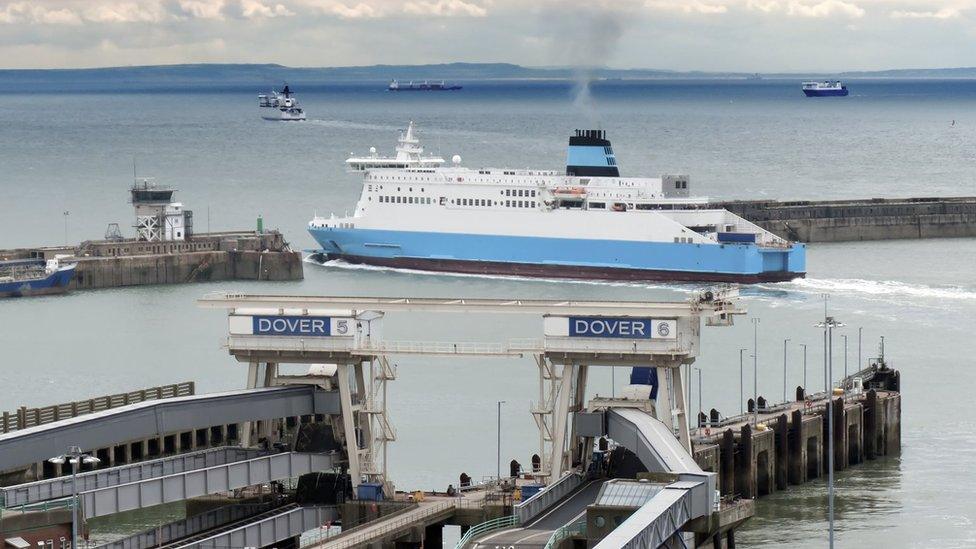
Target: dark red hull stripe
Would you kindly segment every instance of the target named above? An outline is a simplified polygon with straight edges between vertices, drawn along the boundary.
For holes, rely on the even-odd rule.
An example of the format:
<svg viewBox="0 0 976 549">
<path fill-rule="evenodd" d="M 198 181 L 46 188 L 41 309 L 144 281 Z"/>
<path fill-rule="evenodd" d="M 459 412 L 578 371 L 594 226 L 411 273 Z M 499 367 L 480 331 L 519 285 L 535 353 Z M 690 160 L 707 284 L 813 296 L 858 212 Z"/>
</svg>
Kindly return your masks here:
<svg viewBox="0 0 976 549">
<path fill-rule="evenodd" d="M 402 258 L 380 258 L 376 257 L 329 254 L 328 259 L 340 259 L 350 263 L 439 272 L 449 272 L 469 274 L 521 276 L 540 278 L 561 278 L 595 280 L 649 282 L 653 281 L 676 282 L 721 282 L 749 284 L 771 282 L 782 282 L 804 277 L 806 273 L 788 272 L 767 272 L 755 274 L 712 273 L 603 267 L 497 262 L 439 259 Z"/>
</svg>

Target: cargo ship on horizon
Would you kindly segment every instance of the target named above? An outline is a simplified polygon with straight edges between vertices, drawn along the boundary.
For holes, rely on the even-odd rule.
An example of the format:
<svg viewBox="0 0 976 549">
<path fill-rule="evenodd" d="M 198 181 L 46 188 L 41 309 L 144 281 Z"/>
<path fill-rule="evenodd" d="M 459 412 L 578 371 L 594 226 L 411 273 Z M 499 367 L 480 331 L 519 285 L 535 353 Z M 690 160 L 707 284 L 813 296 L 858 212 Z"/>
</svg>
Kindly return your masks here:
<svg viewBox="0 0 976 549">
<path fill-rule="evenodd" d="M 447 84 L 444 80 L 436 81 L 425 80 L 416 82 L 412 80 L 406 83 L 402 83 L 394 78 L 387 87 L 388 91 L 450 91 L 461 90 L 463 86 L 452 84 Z"/>
<path fill-rule="evenodd" d="M 805 276 L 805 245 L 786 240 L 726 210 L 709 206 L 707 198 L 692 197 L 687 175 L 665 175 L 659 178 L 621 177 L 611 144 L 603 130 L 578 130 L 570 139 L 566 170 L 494 168 L 461 168 L 461 157 L 454 155 L 451 166 L 365 170 L 360 197 L 353 216 L 314 217 L 307 228 L 321 247 L 312 254 L 317 258 L 390 267 L 461 273 L 614 280 L 722 282 L 752 283 L 785 281 Z"/>
<path fill-rule="evenodd" d="M 836 96 L 843 97 L 849 94 L 847 86 L 838 81 L 809 81 L 802 83 L 802 90 L 807 97 L 825 97 Z"/>
</svg>

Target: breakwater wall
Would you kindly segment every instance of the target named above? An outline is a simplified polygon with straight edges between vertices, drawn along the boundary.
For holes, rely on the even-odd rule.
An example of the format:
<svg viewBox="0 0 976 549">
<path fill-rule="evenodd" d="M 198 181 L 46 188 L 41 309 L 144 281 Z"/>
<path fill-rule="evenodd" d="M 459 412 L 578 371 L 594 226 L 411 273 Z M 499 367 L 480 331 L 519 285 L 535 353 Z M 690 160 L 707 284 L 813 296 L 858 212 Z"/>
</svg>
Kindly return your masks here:
<svg viewBox="0 0 976 549">
<path fill-rule="evenodd" d="M 724 208 L 784 238 L 801 242 L 837 242 L 871 240 L 935 238 L 950 237 L 976 237 L 976 197 L 922 198 L 815 201 L 732 201 L 712 203 L 712 206 Z"/>
<path fill-rule="evenodd" d="M 723 419 L 714 408 L 708 415 L 700 414 L 693 442 L 695 460 L 704 470 L 717 473 L 723 498 L 757 498 L 826 476 L 829 449 L 827 407 L 833 405 L 834 469 L 840 471 L 864 462 L 899 453 L 901 445 L 901 416 L 900 377 L 897 370 L 875 365 L 846 379 L 843 392 L 839 391 L 828 400 L 826 392 L 806 397 L 802 387 L 797 387 L 797 401 L 770 406 L 760 395 L 758 399 L 758 423 L 754 414 L 756 403 L 749 399 L 749 414 Z"/>
<path fill-rule="evenodd" d="M 234 280 L 282 281 L 303 279 L 304 273 L 300 252 L 293 251 L 278 231 L 263 232 L 228 232 L 196 234 L 184 241 L 151 242 L 134 240 L 87 241 L 77 246 L 30 248 L 0 251 L 0 260 L 23 259 L 51 259 L 57 256 L 64 257 L 66 261 L 77 262 L 76 274 L 68 289 L 94 289 L 159 284 L 174 284 L 209 281 Z"/>
</svg>

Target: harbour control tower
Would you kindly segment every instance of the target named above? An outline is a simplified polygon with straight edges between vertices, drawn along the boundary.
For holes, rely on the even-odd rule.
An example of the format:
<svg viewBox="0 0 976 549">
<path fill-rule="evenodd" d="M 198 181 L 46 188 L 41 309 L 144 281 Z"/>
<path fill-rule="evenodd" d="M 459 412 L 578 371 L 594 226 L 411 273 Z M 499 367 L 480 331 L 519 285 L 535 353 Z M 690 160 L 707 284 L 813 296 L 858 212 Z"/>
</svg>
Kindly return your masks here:
<svg viewBox="0 0 976 549">
<path fill-rule="evenodd" d="M 137 178 L 131 189 L 131 201 L 134 207 L 136 216 L 135 227 L 137 240 L 151 242 L 174 241 L 183 241 L 191 237 L 193 232 L 192 211 L 184 209 L 182 203 L 174 201 L 173 196 L 176 189 L 158 186 L 154 178 Z"/>
</svg>

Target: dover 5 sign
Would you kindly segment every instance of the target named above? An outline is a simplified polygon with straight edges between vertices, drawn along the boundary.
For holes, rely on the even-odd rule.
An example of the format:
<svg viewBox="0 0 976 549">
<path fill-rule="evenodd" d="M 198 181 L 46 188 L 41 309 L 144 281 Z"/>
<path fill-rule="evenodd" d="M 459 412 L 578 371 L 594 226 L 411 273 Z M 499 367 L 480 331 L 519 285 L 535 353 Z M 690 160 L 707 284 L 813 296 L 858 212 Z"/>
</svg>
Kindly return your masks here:
<svg viewBox="0 0 976 549">
<path fill-rule="evenodd" d="M 677 339 L 677 320 L 665 320 L 648 318 L 628 317 L 559 317 L 551 316 L 544 318 L 544 332 L 546 336 L 555 337 L 597 338 L 640 339 Z"/>
<path fill-rule="evenodd" d="M 323 316 L 252 315 L 242 315 L 240 316 L 231 316 L 229 330 L 232 335 L 291 336 L 290 337 L 338 337 L 354 335 L 355 322 L 354 318 L 342 318 Z"/>
</svg>

